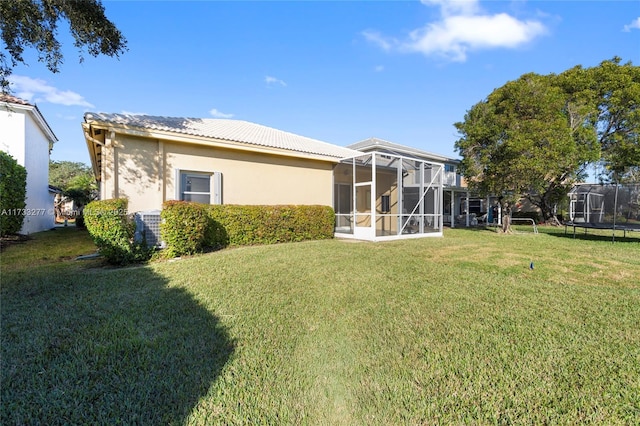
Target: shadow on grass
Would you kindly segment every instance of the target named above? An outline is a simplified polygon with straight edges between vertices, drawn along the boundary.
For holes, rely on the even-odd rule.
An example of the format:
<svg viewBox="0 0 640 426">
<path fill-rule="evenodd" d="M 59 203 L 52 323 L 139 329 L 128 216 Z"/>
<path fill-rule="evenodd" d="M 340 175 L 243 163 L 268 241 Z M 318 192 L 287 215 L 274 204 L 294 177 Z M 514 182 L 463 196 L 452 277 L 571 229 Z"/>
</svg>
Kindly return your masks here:
<svg viewBox="0 0 640 426">
<path fill-rule="evenodd" d="M 64 270 L 53 275 L 41 270 L 29 273 L 14 273 L 3 277 L 1 296 L 2 405 L 0 424 L 182 424 L 200 398 L 204 396 L 233 352 L 235 346 L 217 318 L 182 288 L 171 288 L 166 279 L 146 266 L 132 269 L 106 270 Z"/>
<path fill-rule="evenodd" d="M 541 233 L 556 237 L 579 240 L 609 242 L 634 243 L 640 243 L 640 232 L 634 231 L 627 231 L 626 234 L 621 230 L 616 230 L 614 238 L 612 229 L 598 228 L 583 228 L 577 227 L 574 232 L 573 227 L 569 226 L 565 231 L 565 227 L 542 228 L 544 227 L 539 228 Z"/>
<path fill-rule="evenodd" d="M 463 225 L 458 225 L 454 228 L 452 228 L 448 226 L 445 226 L 445 229 L 451 229 L 468 231 L 473 232 L 487 232 L 496 233 L 498 232 L 495 226 L 481 225 L 471 226 L 467 227 Z"/>
</svg>

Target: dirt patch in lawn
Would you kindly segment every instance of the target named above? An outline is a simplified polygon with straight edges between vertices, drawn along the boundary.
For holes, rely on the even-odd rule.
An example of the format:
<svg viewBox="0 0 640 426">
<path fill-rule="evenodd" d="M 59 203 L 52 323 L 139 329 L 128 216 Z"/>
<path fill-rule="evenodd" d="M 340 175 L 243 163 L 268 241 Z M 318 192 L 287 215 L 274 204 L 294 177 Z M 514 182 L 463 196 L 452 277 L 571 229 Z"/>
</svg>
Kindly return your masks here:
<svg viewBox="0 0 640 426">
<path fill-rule="evenodd" d="M 4 250 L 8 247 L 15 244 L 20 244 L 25 242 L 31 239 L 29 236 L 16 234 L 17 235 L 11 235 L 0 238 L 0 252 Z"/>
</svg>

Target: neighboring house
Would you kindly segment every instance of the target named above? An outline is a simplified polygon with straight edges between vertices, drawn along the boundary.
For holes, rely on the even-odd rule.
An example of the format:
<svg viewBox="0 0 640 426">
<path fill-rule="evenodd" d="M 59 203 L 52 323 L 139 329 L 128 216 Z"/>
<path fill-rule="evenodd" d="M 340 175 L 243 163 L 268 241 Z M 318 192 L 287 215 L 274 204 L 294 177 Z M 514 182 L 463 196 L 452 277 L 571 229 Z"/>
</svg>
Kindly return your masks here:
<svg viewBox="0 0 640 426">
<path fill-rule="evenodd" d="M 65 196 L 64 192 L 61 188 L 49 185 L 49 191 L 53 197 L 53 203 L 55 218 L 56 223 L 61 223 L 68 219 L 75 218 L 77 210 L 76 208 L 76 204 L 74 200 Z"/>
<path fill-rule="evenodd" d="M 28 234 L 54 228 L 53 195 L 49 190 L 48 182 L 49 178 L 49 156 L 53 145 L 57 140 L 55 135 L 37 107 L 19 98 L 5 94 L 0 94 L 0 149 L 6 152 L 15 158 L 19 164 L 25 167 L 27 172 L 25 216 L 21 233 Z"/>
</svg>

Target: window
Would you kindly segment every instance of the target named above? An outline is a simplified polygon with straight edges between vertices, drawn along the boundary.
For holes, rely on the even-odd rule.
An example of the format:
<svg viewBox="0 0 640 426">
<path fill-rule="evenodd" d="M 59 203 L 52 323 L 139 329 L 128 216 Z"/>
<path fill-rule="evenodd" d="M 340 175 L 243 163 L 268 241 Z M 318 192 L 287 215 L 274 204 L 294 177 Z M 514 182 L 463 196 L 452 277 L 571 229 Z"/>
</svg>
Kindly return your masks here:
<svg viewBox="0 0 640 426">
<path fill-rule="evenodd" d="M 196 172 L 177 170 L 177 180 L 179 183 L 177 190 L 177 199 L 185 201 L 189 201 L 206 204 L 222 204 L 221 189 L 221 173 L 210 173 Z"/>
<path fill-rule="evenodd" d="M 455 172 L 455 166 L 451 164 L 445 164 L 445 172 Z"/>
<path fill-rule="evenodd" d="M 353 213 L 352 204 L 351 185 L 345 184 L 334 184 L 334 209 L 337 214 L 349 214 Z"/>
</svg>

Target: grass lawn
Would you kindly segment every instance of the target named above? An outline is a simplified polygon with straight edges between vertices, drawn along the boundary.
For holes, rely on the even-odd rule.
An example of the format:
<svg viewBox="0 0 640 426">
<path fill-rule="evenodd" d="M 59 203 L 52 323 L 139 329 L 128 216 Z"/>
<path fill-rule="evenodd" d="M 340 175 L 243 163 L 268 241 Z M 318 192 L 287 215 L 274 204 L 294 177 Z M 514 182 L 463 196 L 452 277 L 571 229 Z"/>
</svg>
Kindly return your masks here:
<svg viewBox="0 0 640 426">
<path fill-rule="evenodd" d="M 374 243 L 335 240 L 230 249 L 190 258 L 123 269 L 104 267 L 97 261 L 73 261 L 74 256 L 95 251 L 84 232 L 69 228 L 36 235 L 36 239 L 4 249 L 1 255 L 1 424 L 347 424 L 640 424 L 640 235 L 625 239 L 566 237 L 563 229 L 541 228 L 541 234 L 502 235 L 486 230 L 447 229 L 443 238 Z"/>
</svg>

